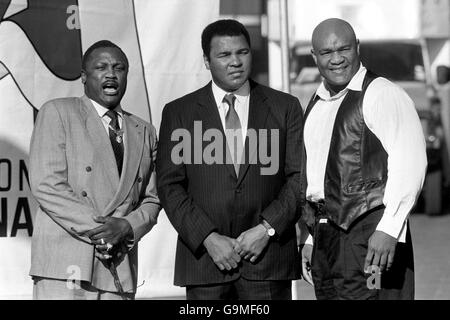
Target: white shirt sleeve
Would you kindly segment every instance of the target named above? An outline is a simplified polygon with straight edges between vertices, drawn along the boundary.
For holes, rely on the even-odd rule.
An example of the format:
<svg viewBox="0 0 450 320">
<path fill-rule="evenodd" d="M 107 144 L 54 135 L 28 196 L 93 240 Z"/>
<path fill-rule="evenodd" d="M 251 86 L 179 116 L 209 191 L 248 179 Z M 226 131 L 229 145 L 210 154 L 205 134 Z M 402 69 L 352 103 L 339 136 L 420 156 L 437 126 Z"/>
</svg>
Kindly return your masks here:
<svg viewBox="0 0 450 320">
<path fill-rule="evenodd" d="M 401 242 L 405 242 L 406 220 L 420 193 L 425 177 L 427 164 L 426 147 L 422 126 L 413 102 L 403 89 L 384 78 L 377 78 L 369 86 L 366 92 L 363 103 L 363 117 L 369 129 L 375 134 L 382 144 L 388 155 L 388 174 L 383 201 L 385 208 L 384 215 L 377 226 L 376 230 L 382 231 L 392 236 Z"/>
</svg>

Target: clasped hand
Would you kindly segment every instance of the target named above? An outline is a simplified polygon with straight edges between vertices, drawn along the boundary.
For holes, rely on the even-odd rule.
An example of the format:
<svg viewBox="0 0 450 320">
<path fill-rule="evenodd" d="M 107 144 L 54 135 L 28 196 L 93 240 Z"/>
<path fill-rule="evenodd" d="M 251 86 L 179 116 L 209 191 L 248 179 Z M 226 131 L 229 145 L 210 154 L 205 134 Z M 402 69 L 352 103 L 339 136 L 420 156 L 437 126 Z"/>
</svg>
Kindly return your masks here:
<svg viewBox="0 0 450 320">
<path fill-rule="evenodd" d="M 204 241 L 204 245 L 213 261 L 220 270 L 231 270 L 237 268 L 242 258 L 253 263 L 257 260 L 261 253 L 267 245 L 269 239 L 265 227 L 260 224 L 244 232 L 236 239 L 221 235 L 216 232 L 211 233 Z"/>
<path fill-rule="evenodd" d="M 132 236 L 133 232 L 130 224 L 126 219 L 113 217 L 93 216 L 94 221 L 101 224 L 100 226 L 80 234 L 78 235 L 88 237 L 95 246 L 96 252 L 95 254 L 99 259 L 104 260 L 112 258 L 113 251 L 118 258 L 126 252 L 127 248 L 124 242 L 125 238 Z"/>
</svg>

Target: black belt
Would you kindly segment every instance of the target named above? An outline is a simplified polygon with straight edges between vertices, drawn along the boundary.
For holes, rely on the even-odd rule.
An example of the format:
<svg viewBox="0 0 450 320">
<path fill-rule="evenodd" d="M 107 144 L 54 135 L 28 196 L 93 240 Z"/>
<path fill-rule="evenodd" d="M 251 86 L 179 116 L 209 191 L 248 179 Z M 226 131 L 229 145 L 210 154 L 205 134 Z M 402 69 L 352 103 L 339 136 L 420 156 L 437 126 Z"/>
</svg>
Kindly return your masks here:
<svg viewBox="0 0 450 320">
<path fill-rule="evenodd" d="M 315 214 L 316 216 L 324 213 L 324 207 L 325 203 L 324 200 L 320 200 L 317 202 L 309 201 L 309 200 L 307 201 L 309 205 L 315 212 Z"/>
<path fill-rule="evenodd" d="M 315 226 L 321 218 L 325 217 L 326 213 L 325 212 L 325 204 L 324 200 L 320 200 L 315 202 L 307 200 L 304 211 L 304 219 L 307 226 L 308 230 L 311 235 L 314 235 L 314 232 Z"/>
</svg>

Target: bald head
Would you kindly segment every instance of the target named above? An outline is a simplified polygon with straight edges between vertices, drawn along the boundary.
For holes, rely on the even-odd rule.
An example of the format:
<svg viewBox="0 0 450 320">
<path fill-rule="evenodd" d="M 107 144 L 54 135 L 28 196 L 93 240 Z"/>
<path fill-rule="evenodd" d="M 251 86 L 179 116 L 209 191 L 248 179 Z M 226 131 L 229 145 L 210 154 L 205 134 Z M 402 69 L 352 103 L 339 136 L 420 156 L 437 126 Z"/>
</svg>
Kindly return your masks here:
<svg viewBox="0 0 450 320">
<path fill-rule="evenodd" d="M 312 45 L 314 49 L 320 41 L 327 37 L 331 34 L 335 34 L 335 35 L 340 37 L 344 37 L 351 41 L 355 43 L 357 42 L 355 33 L 351 25 L 346 21 L 341 19 L 335 18 L 332 18 L 325 20 L 318 24 L 315 28 L 312 34 Z"/>
<path fill-rule="evenodd" d="M 349 23 L 341 19 L 333 18 L 322 21 L 317 25 L 312 34 L 312 54 L 315 61 L 322 76 L 324 77 L 326 86 L 332 95 L 336 94 L 346 86 L 357 72 L 360 64 L 358 42 L 353 29 Z"/>
</svg>

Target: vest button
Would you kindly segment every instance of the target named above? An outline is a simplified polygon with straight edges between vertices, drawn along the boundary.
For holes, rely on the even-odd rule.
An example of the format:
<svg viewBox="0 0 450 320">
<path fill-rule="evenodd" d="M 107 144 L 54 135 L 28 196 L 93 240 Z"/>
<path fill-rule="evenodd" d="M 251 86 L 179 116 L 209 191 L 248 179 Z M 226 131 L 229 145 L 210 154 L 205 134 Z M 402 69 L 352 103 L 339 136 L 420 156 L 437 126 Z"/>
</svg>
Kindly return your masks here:
<svg viewBox="0 0 450 320">
<path fill-rule="evenodd" d="M 92 170 L 93 169 L 89 166 L 87 166 L 86 169 L 87 172 L 91 172 Z"/>
<path fill-rule="evenodd" d="M 140 183 L 141 181 L 142 183 L 142 177 L 138 177 L 137 181 Z"/>
<path fill-rule="evenodd" d="M 85 197 L 87 196 L 87 193 L 84 191 L 82 191 L 81 194 L 84 198 Z"/>
</svg>

